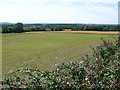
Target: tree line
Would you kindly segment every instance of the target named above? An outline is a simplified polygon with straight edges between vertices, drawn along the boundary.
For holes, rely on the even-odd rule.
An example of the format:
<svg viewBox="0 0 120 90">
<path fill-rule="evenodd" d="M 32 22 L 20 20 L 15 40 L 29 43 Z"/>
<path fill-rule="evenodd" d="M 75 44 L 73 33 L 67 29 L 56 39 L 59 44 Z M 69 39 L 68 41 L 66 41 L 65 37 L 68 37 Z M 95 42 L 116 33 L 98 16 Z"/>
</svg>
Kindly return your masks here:
<svg viewBox="0 0 120 90">
<path fill-rule="evenodd" d="M 17 23 L 15 24 L 11 24 L 7 25 L 7 24 L 2 25 L 2 33 L 19 33 L 23 32 L 38 31 L 63 31 L 65 29 L 69 29 L 73 31 L 119 31 L 120 29 L 120 25 L 114 25 L 100 24 L 29 24 Z"/>
<path fill-rule="evenodd" d="M 17 24 L 12 25 L 14 24 L 6 25 L 2 25 L 2 33 L 19 33 L 24 32 L 23 25 L 22 23 L 15 23 Z"/>
</svg>

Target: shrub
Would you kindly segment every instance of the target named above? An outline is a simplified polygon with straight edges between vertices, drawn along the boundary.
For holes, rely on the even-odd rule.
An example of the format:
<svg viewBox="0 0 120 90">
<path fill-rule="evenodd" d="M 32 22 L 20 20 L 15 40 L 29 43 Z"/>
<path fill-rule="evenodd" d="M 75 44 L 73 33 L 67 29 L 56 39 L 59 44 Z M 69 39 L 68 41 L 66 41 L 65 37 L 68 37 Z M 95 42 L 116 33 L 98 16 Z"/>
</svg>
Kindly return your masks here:
<svg viewBox="0 0 120 90">
<path fill-rule="evenodd" d="M 102 39 L 103 43 L 95 48 L 93 48 L 93 54 L 92 56 L 86 55 L 85 57 L 81 58 L 80 62 L 72 61 L 73 62 L 63 63 L 59 64 L 61 65 L 56 65 L 56 67 L 54 70 L 48 71 L 41 72 L 38 68 L 33 68 L 29 67 L 17 69 L 16 71 L 11 71 L 2 82 L 2 84 L 5 88 L 12 89 L 18 89 L 37 90 L 49 90 L 47 89 L 54 90 L 67 90 L 85 89 L 83 90 L 90 89 L 103 89 L 118 90 L 120 87 L 120 36 L 113 42 L 114 41 L 110 41 L 112 42 L 103 40 Z"/>
</svg>

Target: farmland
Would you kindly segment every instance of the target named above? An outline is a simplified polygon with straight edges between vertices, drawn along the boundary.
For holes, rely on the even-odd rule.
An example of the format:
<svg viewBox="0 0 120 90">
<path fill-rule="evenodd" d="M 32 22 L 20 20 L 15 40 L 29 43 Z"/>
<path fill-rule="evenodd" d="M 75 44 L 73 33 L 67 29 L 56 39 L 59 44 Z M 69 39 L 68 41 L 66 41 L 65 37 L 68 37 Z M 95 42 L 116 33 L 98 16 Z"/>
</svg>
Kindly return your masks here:
<svg viewBox="0 0 120 90">
<path fill-rule="evenodd" d="M 4 74 L 9 71 L 20 67 L 29 66 L 36 66 L 40 68 L 42 70 L 49 70 L 53 68 L 55 64 L 60 64 L 58 63 L 64 62 L 76 60 L 78 60 L 83 56 L 86 54 L 90 54 L 91 52 L 91 50 L 90 45 L 94 47 L 100 43 L 100 38 L 108 39 L 114 37 L 114 35 L 103 35 L 81 34 L 63 33 L 56 33 L 48 32 L 44 32 L 42 33 L 29 33 L 11 34 L 3 34 L 2 37 L 3 41 L 2 42 L 2 51 L 3 55 L 2 60 L 3 65 L 2 63 L 3 74 Z"/>
</svg>

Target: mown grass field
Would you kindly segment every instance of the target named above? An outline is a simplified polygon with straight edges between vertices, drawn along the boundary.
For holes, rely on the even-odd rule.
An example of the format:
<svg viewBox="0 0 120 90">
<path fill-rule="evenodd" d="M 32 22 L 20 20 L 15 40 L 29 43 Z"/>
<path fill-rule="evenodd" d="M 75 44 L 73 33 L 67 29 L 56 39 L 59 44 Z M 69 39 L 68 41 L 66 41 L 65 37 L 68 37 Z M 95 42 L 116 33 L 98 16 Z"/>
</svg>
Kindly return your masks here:
<svg viewBox="0 0 120 90">
<path fill-rule="evenodd" d="M 9 71 L 23 66 L 36 66 L 40 68 L 42 70 L 49 70 L 55 67 L 53 66 L 62 62 L 63 62 L 75 60 L 79 60 L 80 58 L 86 54 L 90 54 L 91 52 L 91 48 L 89 47 L 90 45 L 94 47 L 95 46 L 99 44 L 101 40 L 100 38 L 108 39 L 114 37 L 114 35 L 102 35 L 82 34 L 64 33 L 57 33 L 48 32 L 44 33 L 34 33 L 10 34 L 3 34 L 2 37 L 2 59 L 2 64 L 3 74 L 4 74 Z"/>
</svg>

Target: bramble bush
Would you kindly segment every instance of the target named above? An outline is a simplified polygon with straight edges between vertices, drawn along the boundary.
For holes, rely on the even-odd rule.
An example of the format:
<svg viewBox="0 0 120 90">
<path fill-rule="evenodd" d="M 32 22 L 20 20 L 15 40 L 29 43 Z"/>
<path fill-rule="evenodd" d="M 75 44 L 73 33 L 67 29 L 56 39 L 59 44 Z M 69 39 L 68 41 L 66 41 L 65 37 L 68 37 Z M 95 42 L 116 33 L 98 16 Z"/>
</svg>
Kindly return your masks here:
<svg viewBox="0 0 120 90">
<path fill-rule="evenodd" d="M 91 89 L 105 89 L 116 90 L 120 89 L 120 35 L 114 42 L 112 41 L 106 41 L 102 39 L 103 43 L 95 48 L 93 48 L 93 54 L 92 56 L 86 55 L 85 57 L 81 58 L 80 62 L 72 61 L 73 62 L 63 63 L 56 65 L 56 68 L 50 71 L 41 71 L 37 68 L 25 67 L 27 68 L 20 68 L 15 71 L 13 71 L 9 72 L 5 79 L 0 83 L 3 85 L 3 90 L 7 89 L 16 90 L 23 90 L 21 89 L 28 90 L 77 90 L 84 89 L 82 90 Z"/>
</svg>

